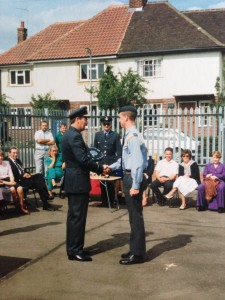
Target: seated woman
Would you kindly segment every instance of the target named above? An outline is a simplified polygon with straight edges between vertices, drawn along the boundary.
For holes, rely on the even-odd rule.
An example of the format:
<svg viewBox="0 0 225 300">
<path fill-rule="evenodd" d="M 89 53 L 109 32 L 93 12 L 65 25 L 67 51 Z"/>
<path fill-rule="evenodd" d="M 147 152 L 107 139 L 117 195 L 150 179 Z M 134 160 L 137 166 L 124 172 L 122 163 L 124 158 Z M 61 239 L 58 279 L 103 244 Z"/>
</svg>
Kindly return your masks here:
<svg viewBox="0 0 225 300">
<path fill-rule="evenodd" d="M 23 201 L 24 197 L 23 193 L 23 189 L 19 184 L 14 181 L 14 177 L 9 163 L 8 161 L 4 161 L 4 154 L 2 150 L 0 150 L 0 188 L 9 188 L 11 191 L 14 203 L 17 204 L 18 201 L 19 203 L 19 207 L 21 212 L 25 214 L 30 214 L 28 210 L 24 208 L 24 204 Z M 2 193 L 2 189 L 0 189 L 0 199 L 2 199 L 3 198 Z"/>
<path fill-rule="evenodd" d="M 56 181 L 61 179 L 63 177 L 64 173 L 63 168 L 64 170 L 64 164 L 62 161 L 62 154 L 60 153 L 58 153 L 58 147 L 55 145 L 51 145 L 48 152 L 48 156 L 45 159 L 45 163 L 47 167 L 46 177 L 48 190 L 50 196 L 49 199 L 53 199 L 52 189 L 56 186 Z"/>
<path fill-rule="evenodd" d="M 192 160 L 192 157 L 190 149 L 186 149 L 182 151 L 182 155 L 181 156 L 183 161 L 182 162 L 179 166 L 178 177 L 175 181 L 173 185 L 173 189 L 166 195 L 166 198 L 171 199 L 175 194 L 178 190 L 180 192 L 181 198 L 182 203 L 180 207 L 180 210 L 184 210 L 186 207 L 186 196 L 195 190 L 198 186 L 201 183 L 200 178 L 199 168 L 196 162 Z"/>
<path fill-rule="evenodd" d="M 198 211 L 201 211 L 207 209 L 212 210 L 216 210 L 220 213 L 223 212 L 225 205 L 225 181 L 224 183 L 225 177 L 225 165 L 220 162 L 221 154 L 219 151 L 214 151 L 212 154 L 212 163 L 208 163 L 205 167 L 203 173 L 203 178 L 204 180 L 208 179 L 217 180 L 218 184 L 216 188 L 217 194 L 211 199 L 206 200 L 207 197 L 206 192 L 206 183 L 204 182 L 201 183 L 198 188 L 197 207 Z"/>
</svg>

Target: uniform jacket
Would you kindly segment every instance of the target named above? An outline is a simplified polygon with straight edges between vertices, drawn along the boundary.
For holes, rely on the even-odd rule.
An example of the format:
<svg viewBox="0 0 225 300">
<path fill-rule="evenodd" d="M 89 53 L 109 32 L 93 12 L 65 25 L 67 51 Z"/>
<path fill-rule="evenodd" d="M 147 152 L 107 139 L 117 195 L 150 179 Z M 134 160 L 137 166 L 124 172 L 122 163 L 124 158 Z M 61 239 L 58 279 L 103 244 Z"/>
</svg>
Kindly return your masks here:
<svg viewBox="0 0 225 300">
<path fill-rule="evenodd" d="M 122 150 L 121 146 L 120 137 L 118 133 L 111 131 L 110 130 L 106 138 L 103 130 L 95 134 L 94 145 L 94 147 L 98 148 L 103 154 L 104 156 L 102 160 L 101 159 L 101 163 L 109 165 L 117 161 L 121 156 Z"/>
<path fill-rule="evenodd" d="M 87 149 L 88 149 L 84 142 L 83 138 L 81 134 L 77 129 L 72 126 L 70 126 L 69 130 L 63 135 L 62 142 L 62 150 L 63 160 L 65 163 L 64 188 L 65 192 L 71 194 L 80 194 L 87 193 L 91 190 L 90 177 L 90 171 L 100 174 L 103 170 L 103 167 L 95 162 L 90 158 L 88 156 Z"/>
</svg>

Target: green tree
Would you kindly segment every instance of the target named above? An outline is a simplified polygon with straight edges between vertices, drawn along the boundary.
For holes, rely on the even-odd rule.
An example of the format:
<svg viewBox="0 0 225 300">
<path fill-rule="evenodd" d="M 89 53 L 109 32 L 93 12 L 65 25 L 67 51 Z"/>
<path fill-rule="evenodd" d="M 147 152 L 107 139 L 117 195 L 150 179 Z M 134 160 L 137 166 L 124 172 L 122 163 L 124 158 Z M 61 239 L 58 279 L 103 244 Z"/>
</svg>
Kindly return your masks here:
<svg viewBox="0 0 225 300">
<path fill-rule="evenodd" d="M 146 100 L 145 96 L 147 92 L 147 88 L 144 86 L 145 80 L 137 73 L 136 73 L 130 69 L 125 73 L 124 74 L 120 73 L 119 72 L 120 77 L 120 81 L 119 83 L 120 87 L 119 89 L 120 93 L 120 97 L 118 101 L 119 106 L 129 105 L 131 104 L 135 104 L 141 107 L 142 107 Z"/>
<path fill-rule="evenodd" d="M 112 66 L 107 66 L 107 67 L 103 75 L 100 80 L 99 87 L 96 91 L 97 96 L 98 100 L 98 106 L 101 110 L 114 109 L 117 102 L 118 92 L 118 80 L 117 76 L 114 75 L 112 71 Z"/>
<path fill-rule="evenodd" d="M 218 107 L 216 108 L 223 107 L 224 110 L 225 104 L 225 61 L 223 64 L 222 77 L 222 79 L 219 77 L 216 78 L 216 82 L 215 86 L 217 98 L 217 102 L 212 104 L 211 103 L 211 107 L 216 107 L 214 106 Z"/>
<path fill-rule="evenodd" d="M 31 99 L 30 104 L 34 109 L 42 109 L 46 108 L 51 109 L 59 109 L 58 104 L 59 106 L 60 101 L 54 100 L 56 99 L 52 97 L 52 92 L 49 92 L 44 95 L 39 94 L 36 96 L 32 95 Z"/>
<path fill-rule="evenodd" d="M 10 108 L 11 106 L 10 102 L 7 100 L 7 96 L 5 94 L 1 94 L 3 95 L 0 95 L 0 109 Z"/>
<path fill-rule="evenodd" d="M 95 95 L 98 99 L 98 106 L 100 110 L 108 110 L 117 109 L 122 106 L 127 105 L 133 105 L 135 104 L 139 106 L 143 106 L 146 101 L 145 97 L 147 90 L 143 85 L 146 81 L 139 76 L 139 74 L 135 73 L 130 69 L 124 73 L 119 72 L 119 76 L 115 75 L 112 70 L 113 66 L 107 66 L 105 71 L 99 82 L 99 86 L 97 88 L 96 86 L 91 89 L 86 88 L 86 91 Z"/>
</svg>

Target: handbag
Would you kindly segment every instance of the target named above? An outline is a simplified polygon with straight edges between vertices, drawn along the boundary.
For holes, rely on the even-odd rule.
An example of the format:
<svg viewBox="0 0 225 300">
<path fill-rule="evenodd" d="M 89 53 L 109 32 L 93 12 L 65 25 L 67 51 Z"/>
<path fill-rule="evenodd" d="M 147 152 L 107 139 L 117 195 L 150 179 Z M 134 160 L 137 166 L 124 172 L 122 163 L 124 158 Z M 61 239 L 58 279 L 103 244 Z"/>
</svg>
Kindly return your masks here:
<svg viewBox="0 0 225 300">
<path fill-rule="evenodd" d="M 2 188 L 2 192 L 3 200 L 8 203 L 9 203 L 13 202 L 12 193 L 10 189 L 11 188 L 4 187 Z"/>
</svg>

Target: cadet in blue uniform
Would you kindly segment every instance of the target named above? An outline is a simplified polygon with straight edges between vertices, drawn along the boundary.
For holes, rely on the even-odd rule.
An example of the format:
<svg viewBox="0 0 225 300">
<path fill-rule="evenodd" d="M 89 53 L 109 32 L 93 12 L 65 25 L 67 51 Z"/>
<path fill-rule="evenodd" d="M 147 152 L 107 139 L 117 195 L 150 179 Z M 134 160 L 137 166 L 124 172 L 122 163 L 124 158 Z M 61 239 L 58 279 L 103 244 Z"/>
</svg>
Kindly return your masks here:
<svg viewBox="0 0 225 300">
<path fill-rule="evenodd" d="M 121 127 L 125 129 L 125 135 L 123 139 L 122 150 L 122 165 L 124 172 L 123 182 L 126 202 L 128 208 L 131 231 L 130 238 L 130 249 L 128 253 L 122 254 L 120 264 L 127 265 L 145 262 L 144 259 L 146 252 L 145 231 L 144 224 L 142 202 L 142 194 L 146 187 L 146 182 L 143 173 L 147 166 L 147 150 L 142 137 L 135 126 L 135 121 L 137 114 L 137 110 L 132 106 L 125 106 L 119 109 L 119 119 Z M 113 170 L 118 169 L 121 164 L 121 159 L 109 166 Z"/>
<path fill-rule="evenodd" d="M 91 190 L 90 177 L 90 171 L 100 174 L 103 173 L 104 166 L 100 165 L 93 161 L 88 155 L 87 148 L 81 134 L 87 124 L 87 107 L 83 107 L 76 110 L 70 114 L 71 125 L 68 131 L 63 135 L 62 142 L 62 149 L 63 161 L 65 162 L 64 185 L 64 189 L 67 194 L 68 198 L 67 230 L 67 254 L 69 260 L 88 261 L 92 260 L 90 256 L 83 249 L 84 245 L 85 229 L 89 198 L 89 191 Z"/>
<path fill-rule="evenodd" d="M 95 136 L 94 143 L 94 147 L 99 149 L 103 154 L 103 158 L 100 162 L 103 164 L 109 165 L 115 162 L 121 157 L 121 153 L 122 149 L 121 146 L 120 137 L 118 133 L 114 132 L 111 130 L 112 124 L 112 118 L 107 116 L 105 116 L 101 118 L 101 121 L 103 130 L 96 133 Z M 107 207 L 108 205 L 107 197 L 107 193 L 105 184 L 107 184 L 107 188 L 109 197 L 110 205 L 112 207 L 114 207 L 115 194 L 115 190 L 114 183 L 112 182 L 104 182 L 104 184 L 101 183 L 100 188 L 101 186 L 101 195 L 102 205 Z M 113 176 L 117 175 L 115 173 L 110 173 L 109 175 Z"/>
</svg>

